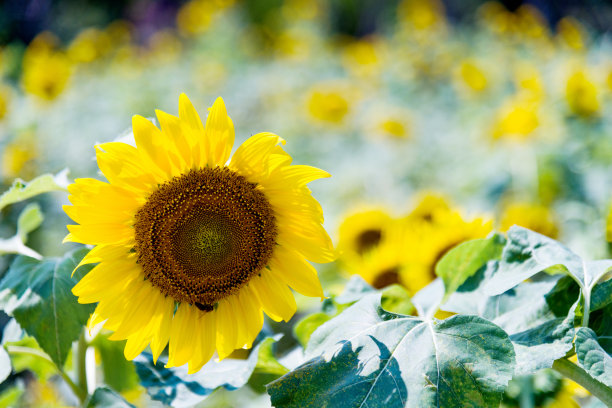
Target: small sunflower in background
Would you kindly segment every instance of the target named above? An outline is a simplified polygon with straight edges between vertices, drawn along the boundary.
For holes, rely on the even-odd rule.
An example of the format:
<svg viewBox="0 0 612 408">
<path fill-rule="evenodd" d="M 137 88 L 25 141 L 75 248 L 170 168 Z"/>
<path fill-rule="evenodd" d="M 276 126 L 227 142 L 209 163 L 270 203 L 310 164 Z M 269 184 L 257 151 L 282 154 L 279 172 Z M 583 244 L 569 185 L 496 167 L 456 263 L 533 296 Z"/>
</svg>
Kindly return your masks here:
<svg viewBox="0 0 612 408">
<path fill-rule="evenodd" d="M 518 225 L 529 229 L 554 239 L 558 237 L 559 232 L 558 227 L 558 222 L 553 213 L 548 207 L 536 204 L 522 203 L 512 203 L 505 207 L 501 216 L 500 225 L 501 230 L 505 232 L 513 225 Z"/>
<path fill-rule="evenodd" d="M 601 109 L 597 86 L 588 76 L 586 72 L 582 70 L 577 70 L 568 79 L 566 85 L 566 100 L 569 108 L 572 113 L 581 117 L 588 118 L 592 118 L 598 116 Z"/>
<path fill-rule="evenodd" d="M 342 260 L 353 257 L 362 257 L 368 252 L 374 249 L 380 244 L 386 240 L 388 230 L 393 221 L 391 215 L 385 210 L 381 208 L 373 208 L 371 209 L 364 209 L 352 212 L 344 218 L 339 228 L 339 239 L 337 248 Z"/>
<path fill-rule="evenodd" d="M 90 327 L 103 322 L 105 327 L 113 331 L 112 340 L 127 340 L 124 352 L 127 359 L 134 359 L 149 343 L 155 360 L 169 343 L 168 367 L 188 364 L 190 373 L 197 371 L 216 353 L 222 360 L 235 349 L 251 346 L 263 323 L 263 311 L 275 321 L 289 320 L 296 311 L 296 303 L 289 286 L 307 296 L 324 297 L 316 271 L 307 260 L 322 263 L 333 260 L 334 252 L 330 238 L 322 226 L 323 216 L 321 208 L 306 184 L 330 174 L 306 165 L 291 165 L 292 158 L 279 146 L 285 141 L 272 133 L 256 134 L 244 142 L 229 161 L 234 138 L 234 126 L 220 97 L 214 102 L 204 126 L 189 99 L 182 93 L 177 117 L 157 110 L 161 130 L 142 116 L 133 116 L 133 130 L 136 147 L 118 142 L 106 143 L 96 146 L 98 166 L 109 182 L 92 179 L 78 179 L 69 187 L 71 206 L 65 206 L 65 212 L 80 225 L 69 225 L 66 240 L 95 246 L 80 264 L 99 263 L 72 290 L 82 304 L 99 302 L 89 322 Z"/>
<path fill-rule="evenodd" d="M 405 282 L 415 280 L 426 283 L 412 289 L 416 291 L 420 289 L 435 278 L 435 265 L 450 249 L 465 241 L 485 237 L 492 231 L 492 221 L 479 217 L 469 220 L 464 218 L 459 211 L 449 207 L 445 208 L 441 206 L 442 202 L 438 201 L 437 206 L 433 211 L 427 212 L 423 210 L 427 207 L 422 203 L 416 207 L 415 212 L 406 217 L 408 221 L 406 227 L 408 231 L 405 243 L 406 252 L 405 263 L 403 270 L 403 278 Z M 425 198 L 430 203 L 435 203 L 432 198 Z"/>
</svg>

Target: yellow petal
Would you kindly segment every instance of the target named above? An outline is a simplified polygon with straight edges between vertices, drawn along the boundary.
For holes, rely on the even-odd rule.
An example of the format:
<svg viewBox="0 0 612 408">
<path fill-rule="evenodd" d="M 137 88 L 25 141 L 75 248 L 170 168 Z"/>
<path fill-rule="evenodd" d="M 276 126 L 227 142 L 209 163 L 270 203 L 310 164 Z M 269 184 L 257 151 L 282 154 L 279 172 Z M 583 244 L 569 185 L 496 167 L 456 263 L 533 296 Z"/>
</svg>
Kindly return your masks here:
<svg viewBox="0 0 612 408">
<path fill-rule="evenodd" d="M 123 224 L 108 224 L 69 225 L 67 227 L 70 233 L 71 238 L 71 242 L 94 245 L 103 244 L 115 244 L 124 243 L 134 239 L 134 231 L 130 226 Z"/>
<path fill-rule="evenodd" d="M 192 359 L 189 363 L 189 373 L 191 374 L 200 370 L 202 366 L 208 362 L 214 353 L 215 349 L 215 333 L 216 329 L 215 322 L 216 313 L 213 311 L 209 312 L 200 312 L 195 330 L 197 333 L 196 347 L 197 351 Z"/>
<path fill-rule="evenodd" d="M 149 342 L 150 338 L 145 334 L 141 332 L 137 332 L 132 334 L 127 340 L 124 350 L 124 355 L 127 360 L 130 361 L 137 357 L 145 348 Z"/>
<path fill-rule="evenodd" d="M 233 307 L 227 299 L 224 299 L 219 302 L 216 310 L 217 316 L 217 329 L 216 346 L 219 357 L 219 359 L 224 359 L 234 351 L 237 340 L 237 333 L 236 316 L 233 316 Z"/>
<path fill-rule="evenodd" d="M 193 337 L 191 333 L 195 316 L 192 309 L 197 309 L 185 303 L 181 303 L 176 312 L 172 321 L 169 342 L 169 358 L 166 367 L 180 366 L 187 363 L 193 351 Z"/>
<path fill-rule="evenodd" d="M 324 294 L 315 268 L 296 252 L 290 249 L 287 249 L 278 245 L 275 249 L 274 254 L 270 262 L 270 272 L 275 278 L 280 280 L 305 296 L 318 297 L 324 300 Z"/>
<path fill-rule="evenodd" d="M 156 114 L 162 130 L 166 137 L 174 142 L 174 146 L 177 152 L 177 156 L 181 160 L 176 160 L 174 164 L 181 173 L 186 171 L 192 167 L 194 163 L 198 163 L 199 167 L 199 159 L 197 159 L 196 154 L 199 158 L 201 148 L 199 145 L 191 144 L 192 141 L 188 140 L 189 133 L 188 133 L 178 117 L 169 114 L 159 110 L 156 110 Z"/>
<path fill-rule="evenodd" d="M 122 259 L 127 257 L 130 253 L 131 246 L 129 247 L 118 245 L 98 245 L 88 252 L 75 268 L 72 273 L 72 276 L 76 270 L 80 267 L 84 265 L 94 263 L 98 263 L 103 260 L 110 261 L 117 259 Z"/>
<path fill-rule="evenodd" d="M 267 177 L 269 170 L 269 159 L 275 147 L 278 143 L 285 143 L 285 141 L 278 136 L 271 133 L 259 133 L 246 140 L 236 151 L 232 157 L 229 167 L 253 182 L 255 182 L 262 177 Z"/>
<path fill-rule="evenodd" d="M 245 285 L 239 292 L 237 296 L 237 303 L 244 318 L 240 320 L 244 323 L 245 330 L 244 339 L 238 342 L 249 348 L 251 347 L 253 342 L 261 330 L 263 325 L 263 316 L 261 306 L 258 301 L 255 294 L 251 291 L 249 287 Z"/>
<path fill-rule="evenodd" d="M 151 343 L 151 349 L 154 361 L 155 363 L 168 343 L 169 340 L 171 327 L 175 304 L 173 299 L 169 297 L 164 297 L 159 306 L 160 317 L 157 325 L 154 329 L 154 334 Z"/>
<path fill-rule="evenodd" d="M 289 321 L 294 314 L 297 308 L 294 297 L 289 288 L 283 283 L 278 281 L 271 277 L 267 270 L 263 270 L 261 275 L 252 279 L 249 283 L 256 293 L 260 303 L 263 307 L 264 312 L 274 320 L 281 320 Z"/>
<path fill-rule="evenodd" d="M 156 166 L 163 174 L 167 178 L 172 176 L 172 169 L 169 157 L 169 145 L 172 144 L 172 140 L 164 140 L 164 134 L 149 120 L 139 115 L 135 115 L 132 119 L 132 124 L 135 141 L 142 158 L 147 163 L 147 167 L 154 170 Z"/>
<path fill-rule="evenodd" d="M 218 97 L 210 109 L 206 122 L 205 131 L 205 140 L 208 145 L 208 149 L 204 152 L 208 166 L 212 167 L 225 165 L 229 158 L 234 141 L 235 135 L 234 127 L 232 122 L 228 115 L 223 99 Z"/>
<path fill-rule="evenodd" d="M 278 236 L 277 239 L 278 244 L 285 247 L 292 248 L 300 253 L 307 259 L 313 262 L 322 263 L 326 263 L 335 260 L 336 256 L 335 252 L 331 243 L 317 241 L 307 236 L 301 235 L 292 231 L 281 231 Z"/>
</svg>

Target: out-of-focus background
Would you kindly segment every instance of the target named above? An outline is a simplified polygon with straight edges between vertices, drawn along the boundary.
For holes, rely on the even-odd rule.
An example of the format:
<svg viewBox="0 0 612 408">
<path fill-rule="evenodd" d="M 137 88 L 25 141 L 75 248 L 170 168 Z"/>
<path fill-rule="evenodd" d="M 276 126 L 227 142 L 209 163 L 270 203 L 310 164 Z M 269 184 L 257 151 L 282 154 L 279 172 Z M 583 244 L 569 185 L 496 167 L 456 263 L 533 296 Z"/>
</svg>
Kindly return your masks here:
<svg viewBox="0 0 612 408">
<path fill-rule="evenodd" d="M 311 188 L 325 211 L 326 226 L 339 250 L 339 262 L 318 267 L 326 292 L 339 291 L 349 274 L 359 274 L 376 287 L 400 281 L 412 294 L 432 279 L 435 262 L 454 244 L 519 224 L 559 240 L 587 258 L 608 258 L 612 229 L 607 223 L 612 194 L 612 1 L 565 1 L 393 0 L 230 0 L 152 1 L 6 0 L 0 3 L 0 185 L 6 190 L 16 177 L 28 181 L 40 174 L 70 169 L 69 178 L 98 177 L 93 145 L 128 136 L 134 113 L 153 118 L 157 108 L 176 115 L 179 93 L 186 92 L 202 116 L 217 96 L 223 96 L 236 128 L 236 146 L 256 132 L 271 131 L 288 140 L 285 148 L 298 164 L 314 165 L 330 172 L 333 178 L 315 182 Z M 69 221 L 60 209 L 66 195 L 58 193 L 37 197 L 45 216 L 42 227 L 29 234 L 27 245 L 44 255 L 61 255 L 68 247 L 60 245 Z M 267 395 L 220 391 L 204 402 L 202 406 L 267 406 Z M 21 394 L 16 401 L 25 406 L 61 406 L 54 387 L 42 381 L 35 392 Z M 13 205 L 0 214 L 0 238 L 15 234 L 19 214 L 25 205 Z M 130 376 L 121 391 L 133 402 L 142 404 L 142 390 Z M 541 406 L 561 395 L 551 393 Z M 8 261 L 0 261 L 2 274 Z M 514 406 L 510 394 L 506 405 Z M 304 310 L 312 305 L 303 300 Z"/>
</svg>

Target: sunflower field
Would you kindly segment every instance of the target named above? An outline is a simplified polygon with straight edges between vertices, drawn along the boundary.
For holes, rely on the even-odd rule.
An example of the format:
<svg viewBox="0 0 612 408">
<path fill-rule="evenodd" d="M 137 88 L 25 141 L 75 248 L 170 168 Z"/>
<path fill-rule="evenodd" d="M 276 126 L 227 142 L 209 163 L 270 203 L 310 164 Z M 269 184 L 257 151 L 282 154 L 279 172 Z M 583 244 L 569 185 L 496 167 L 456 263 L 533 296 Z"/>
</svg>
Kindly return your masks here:
<svg viewBox="0 0 612 408">
<path fill-rule="evenodd" d="M 144 0 L 95 2 L 14 0 L 0 3 L 0 407 L 162 407 L 243 408 L 612 407 L 612 4 L 607 2 L 400 0 Z"/>
</svg>

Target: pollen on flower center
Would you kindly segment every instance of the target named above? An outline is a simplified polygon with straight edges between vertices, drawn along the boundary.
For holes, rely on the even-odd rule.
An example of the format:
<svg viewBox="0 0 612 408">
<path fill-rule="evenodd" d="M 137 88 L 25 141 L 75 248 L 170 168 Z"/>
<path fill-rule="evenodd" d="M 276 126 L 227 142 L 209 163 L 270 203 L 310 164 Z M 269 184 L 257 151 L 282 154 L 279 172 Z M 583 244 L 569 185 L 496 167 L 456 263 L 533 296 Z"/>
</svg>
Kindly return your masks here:
<svg viewBox="0 0 612 408">
<path fill-rule="evenodd" d="M 145 277 L 163 293 L 178 301 L 193 304 L 203 310 L 211 310 L 216 302 L 236 292 L 267 265 L 276 243 L 277 229 L 273 212 L 267 199 L 255 184 L 225 167 L 192 170 L 163 184 L 148 197 L 147 201 L 136 213 L 134 224 L 138 262 L 142 267 Z"/>
</svg>

